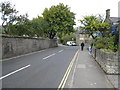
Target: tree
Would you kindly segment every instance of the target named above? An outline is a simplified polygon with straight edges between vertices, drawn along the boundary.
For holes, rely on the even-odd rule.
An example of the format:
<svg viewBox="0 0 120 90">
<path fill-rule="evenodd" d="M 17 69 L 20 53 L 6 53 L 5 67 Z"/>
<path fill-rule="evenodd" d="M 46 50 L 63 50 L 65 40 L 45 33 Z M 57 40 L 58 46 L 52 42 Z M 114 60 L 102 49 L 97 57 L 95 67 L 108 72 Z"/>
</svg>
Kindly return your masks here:
<svg viewBox="0 0 120 90">
<path fill-rule="evenodd" d="M 92 44 L 93 42 L 94 47 L 98 48 L 99 49 L 105 49 L 103 50 L 111 52 L 116 52 L 118 49 L 118 42 L 119 40 L 118 35 L 119 37 L 118 32 L 118 30 L 117 30 L 113 33 L 111 29 L 111 26 L 108 22 L 104 21 L 104 20 L 99 14 L 98 18 L 97 16 L 87 16 L 83 18 L 85 19 L 79 21 L 81 22 L 83 26 L 81 26 L 84 31 L 88 34 L 92 36 L 94 40 L 93 40 Z M 94 33 L 101 33 L 101 36 L 97 37 L 94 36 Z"/>
<path fill-rule="evenodd" d="M 0 11 L 2 14 L 1 20 L 2 18 L 3 21 L 2 26 L 4 29 L 4 31 L 7 35 L 9 32 L 7 28 L 8 26 L 13 24 L 13 23 L 16 19 L 16 14 L 19 12 L 13 7 L 16 5 L 12 6 L 10 2 L 3 2 L 1 3 L 0 4 Z"/>
<path fill-rule="evenodd" d="M 28 15 L 27 14 L 25 15 L 16 16 L 16 21 L 15 19 L 14 24 L 10 24 L 7 29 L 9 30 L 9 33 L 7 34 L 14 35 L 23 36 L 24 35 L 33 36 L 33 32 L 32 34 L 33 30 L 30 26 L 29 23 L 30 25 L 30 21 L 28 19 Z"/>
<path fill-rule="evenodd" d="M 64 44 L 65 46 L 67 42 L 68 41 L 76 41 L 76 33 L 72 33 L 72 32 L 69 34 L 63 35 L 60 39 L 60 43 Z"/>
<path fill-rule="evenodd" d="M 51 39 L 52 39 L 58 34 L 62 34 L 62 33 L 66 34 L 74 31 L 73 26 L 74 24 L 75 26 L 74 18 L 75 20 L 75 14 L 72 12 L 70 10 L 67 5 L 65 6 L 64 4 L 60 3 L 60 4 L 56 6 L 52 6 L 52 7 L 48 9 L 47 7 L 44 11 L 43 14 L 44 19 L 48 22 L 49 26 L 48 31 L 48 35 L 50 36 L 47 36 Z"/>
<path fill-rule="evenodd" d="M 94 26 L 96 21 L 96 17 L 94 16 L 85 16 L 83 20 L 80 20 L 80 21 L 83 26 L 80 27 L 84 30 L 85 30 L 85 32 L 93 37 L 93 40 L 95 38 L 93 34 L 93 33 L 97 31 L 95 27 Z"/>
<path fill-rule="evenodd" d="M 99 14 L 98 18 L 97 16 L 92 16 L 94 15 L 90 16 L 85 16 L 83 20 L 80 20 L 80 21 L 83 26 L 80 27 L 84 30 L 85 30 L 85 32 L 93 37 L 94 40 L 96 37 L 95 35 L 94 37 L 94 33 L 101 33 L 103 37 L 106 33 L 108 28 L 109 30 L 110 28 L 110 27 L 109 23 L 105 22 L 102 21 L 104 21 Z"/>
<path fill-rule="evenodd" d="M 47 21 L 44 20 L 43 17 L 38 16 L 38 18 L 33 18 L 35 19 L 31 20 L 31 24 L 30 24 L 33 29 L 34 27 L 34 34 L 38 37 L 47 37 L 47 33 L 48 25 Z"/>
</svg>

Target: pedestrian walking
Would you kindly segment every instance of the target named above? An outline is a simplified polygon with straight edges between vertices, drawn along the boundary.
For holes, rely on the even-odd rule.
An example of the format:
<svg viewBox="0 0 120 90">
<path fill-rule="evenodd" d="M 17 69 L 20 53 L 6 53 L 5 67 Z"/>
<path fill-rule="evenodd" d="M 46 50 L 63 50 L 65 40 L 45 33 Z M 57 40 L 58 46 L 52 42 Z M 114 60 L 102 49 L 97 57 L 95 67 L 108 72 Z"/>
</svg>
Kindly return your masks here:
<svg viewBox="0 0 120 90">
<path fill-rule="evenodd" d="M 89 51 L 91 55 L 92 52 L 92 46 L 89 46 Z"/>
<path fill-rule="evenodd" d="M 81 51 L 83 51 L 84 47 L 85 46 L 83 42 L 81 44 Z"/>
</svg>

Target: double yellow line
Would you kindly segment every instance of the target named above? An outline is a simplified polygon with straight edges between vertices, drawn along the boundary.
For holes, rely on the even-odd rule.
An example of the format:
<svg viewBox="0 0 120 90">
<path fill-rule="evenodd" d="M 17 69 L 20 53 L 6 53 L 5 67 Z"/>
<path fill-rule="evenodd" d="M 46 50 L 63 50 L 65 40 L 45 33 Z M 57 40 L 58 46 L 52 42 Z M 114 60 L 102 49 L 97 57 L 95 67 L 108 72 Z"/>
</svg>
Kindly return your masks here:
<svg viewBox="0 0 120 90">
<path fill-rule="evenodd" d="M 65 75 L 64 75 L 62 80 L 57 90 L 62 90 L 64 87 L 66 83 L 67 79 L 69 75 L 73 65 L 77 57 L 79 50 L 75 53 L 75 54 L 67 69 Z"/>
</svg>

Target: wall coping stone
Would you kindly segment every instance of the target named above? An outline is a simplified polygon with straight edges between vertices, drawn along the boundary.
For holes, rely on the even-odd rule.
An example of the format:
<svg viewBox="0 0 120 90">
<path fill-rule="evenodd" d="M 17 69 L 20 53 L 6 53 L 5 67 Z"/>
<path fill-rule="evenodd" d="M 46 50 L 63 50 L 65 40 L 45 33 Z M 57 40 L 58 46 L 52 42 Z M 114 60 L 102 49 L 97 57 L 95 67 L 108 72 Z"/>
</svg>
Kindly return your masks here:
<svg viewBox="0 0 120 90">
<path fill-rule="evenodd" d="M 11 38 L 19 38 L 30 39 L 34 39 L 47 40 L 55 40 L 57 39 L 52 39 L 40 37 L 32 37 L 22 36 L 10 35 L 4 34 L 0 34 L 0 37 Z"/>
</svg>

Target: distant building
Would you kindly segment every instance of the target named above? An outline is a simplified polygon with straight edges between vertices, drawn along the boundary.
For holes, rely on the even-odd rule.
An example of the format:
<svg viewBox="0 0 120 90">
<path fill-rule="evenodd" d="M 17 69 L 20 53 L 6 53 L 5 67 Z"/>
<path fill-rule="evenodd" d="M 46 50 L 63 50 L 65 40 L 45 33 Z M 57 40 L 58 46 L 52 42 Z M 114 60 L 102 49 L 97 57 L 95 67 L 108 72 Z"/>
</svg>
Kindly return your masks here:
<svg viewBox="0 0 120 90">
<path fill-rule="evenodd" d="M 110 17 L 110 9 L 107 9 L 106 12 L 106 16 L 105 21 L 109 23 L 111 26 L 111 28 L 110 31 L 111 29 L 113 34 L 116 30 L 118 30 L 119 21 L 118 23 L 119 20 L 120 22 L 120 17 Z"/>
<path fill-rule="evenodd" d="M 81 42 L 87 43 L 88 42 L 93 38 L 88 35 L 90 34 L 87 34 L 84 32 L 85 31 L 80 28 L 78 28 L 76 34 L 76 41 L 77 45 L 80 45 Z"/>
<path fill-rule="evenodd" d="M 106 16 L 105 21 L 108 22 L 111 26 L 110 31 L 111 29 L 111 33 L 113 33 L 117 30 L 118 30 L 119 23 L 120 21 L 120 17 L 110 17 L 110 9 L 107 9 L 106 12 Z M 82 30 L 79 26 L 77 29 L 76 38 L 76 42 L 78 46 L 81 42 L 88 42 L 89 43 L 91 41 L 92 37 L 91 37 L 87 34 L 83 31 L 85 30 Z M 102 33 L 94 33 L 95 36 L 101 36 Z"/>
</svg>

